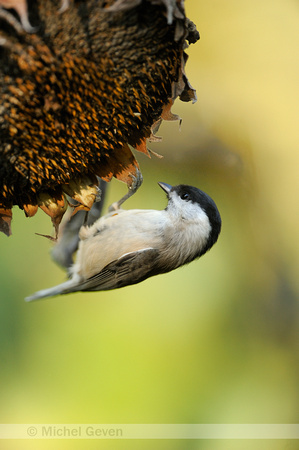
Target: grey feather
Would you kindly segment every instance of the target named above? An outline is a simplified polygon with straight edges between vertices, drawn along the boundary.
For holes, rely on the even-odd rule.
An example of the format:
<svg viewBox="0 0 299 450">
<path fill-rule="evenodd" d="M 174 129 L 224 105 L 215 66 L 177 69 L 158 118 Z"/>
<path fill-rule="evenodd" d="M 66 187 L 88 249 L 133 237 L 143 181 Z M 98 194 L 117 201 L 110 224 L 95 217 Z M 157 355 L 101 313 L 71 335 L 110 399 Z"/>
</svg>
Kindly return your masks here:
<svg viewBox="0 0 299 450">
<path fill-rule="evenodd" d="M 159 268 L 152 264 L 155 259 L 158 263 L 158 249 L 148 248 L 139 251 L 126 254 L 117 260 L 110 263 L 100 272 L 84 281 L 75 282 L 71 279 L 55 287 L 39 291 L 25 299 L 27 302 L 53 296 L 63 294 L 71 293 L 79 291 L 95 291 L 108 290 L 120 288 L 129 284 L 135 284 L 140 282 L 159 271 Z"/>
</svg>

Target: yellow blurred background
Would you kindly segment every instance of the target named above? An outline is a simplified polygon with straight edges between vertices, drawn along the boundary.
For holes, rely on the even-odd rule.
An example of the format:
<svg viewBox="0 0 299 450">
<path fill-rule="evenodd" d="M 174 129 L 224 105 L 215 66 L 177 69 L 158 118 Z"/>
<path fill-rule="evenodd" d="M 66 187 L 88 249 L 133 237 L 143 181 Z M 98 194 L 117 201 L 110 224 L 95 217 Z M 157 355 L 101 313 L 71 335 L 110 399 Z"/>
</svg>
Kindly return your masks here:
<svg viewBox="0 0 299 450">
<path fill-rule="evenodd" d="M 1 253 L 0 378 L 0 423 L 299 423 L 299 371 L 298 238 L 299 210 L 298 206 L 299 80 L 299 4 L 294 0 L 252 0 L 203 1 L 189 0 L 186 4 L 187 14 L 196 24 L 201 36 L 200 42 L 186 50 L 190 56 L 186 69 L 190 82 L 197 89 L 198 101 L 193 105 L 176 102 L 172 111 L 184 118 L 180 131 L 177 123 L 164 123 L 158 133 L 164 138 L 162 143 L 149 145 L 151 149 L 165 155 L 163 160 L 137 155 L 144 177 L 144 184 L 135 196 L 125 204 L 126 208 L 165 208 L 166 198 L 156 182 L 193 184 L 209 193 L 218 205 L 223 221 L 223 228 L 217 245 L 203 258 L 169 274 L 152 278 L 138 285 L 110 292 L 72 294 L 29 304 L 22 299 L 37 290 L 57 284 L 64 280 L 64 273 L 49 258 L 51 243 L 33 233 L 51 234 L 50 222 L 42 212 L 30 220 L 15 208 L 12 237 L 0 236 Z M 82 449 L 192 449 L 213 450 L 252 449 L 297 449 L 295 441 L 172 440 L 166 441 L 44 441 L 6 441 L 4 449 Z M 126 186 L 114 180 L 110 186 L 107 204 L 119 198 L 126 190 Z"/>
</svg>

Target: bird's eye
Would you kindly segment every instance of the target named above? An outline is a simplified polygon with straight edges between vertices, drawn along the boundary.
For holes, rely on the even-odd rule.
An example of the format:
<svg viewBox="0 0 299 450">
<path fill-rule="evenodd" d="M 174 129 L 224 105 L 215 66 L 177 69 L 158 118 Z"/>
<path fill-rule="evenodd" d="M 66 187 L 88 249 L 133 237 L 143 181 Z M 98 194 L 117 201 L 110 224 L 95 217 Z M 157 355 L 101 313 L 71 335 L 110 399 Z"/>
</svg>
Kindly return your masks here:
<svg viewBox="0 0 299 450">
<path fill-rule="evenodd" d="M 188 193 L 184 193 L 181 195 L 181 199 L 186 200 L 186 201 L 190 200 L 190 195 Z"/>
</svg>

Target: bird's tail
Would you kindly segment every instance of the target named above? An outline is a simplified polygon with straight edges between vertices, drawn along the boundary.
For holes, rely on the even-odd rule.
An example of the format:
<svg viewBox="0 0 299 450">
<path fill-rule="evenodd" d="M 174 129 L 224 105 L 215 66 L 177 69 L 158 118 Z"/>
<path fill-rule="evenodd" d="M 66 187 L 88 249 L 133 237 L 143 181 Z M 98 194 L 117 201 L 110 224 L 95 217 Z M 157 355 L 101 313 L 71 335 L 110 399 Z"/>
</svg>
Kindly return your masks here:
<svg viewBox="0 0 299 450">
<path fill-rule="evenodd" d="M 62 294 L 65 294 L 76 291 L 75 287 L 77 283 L 74 279 L 71 279 L 67 281 L 54 287 L 38 291 L 30 296 L 26 297 L 24 301 L 28 302 L 41 299 L 43 298 L 50 297 Z"/>
</svg>

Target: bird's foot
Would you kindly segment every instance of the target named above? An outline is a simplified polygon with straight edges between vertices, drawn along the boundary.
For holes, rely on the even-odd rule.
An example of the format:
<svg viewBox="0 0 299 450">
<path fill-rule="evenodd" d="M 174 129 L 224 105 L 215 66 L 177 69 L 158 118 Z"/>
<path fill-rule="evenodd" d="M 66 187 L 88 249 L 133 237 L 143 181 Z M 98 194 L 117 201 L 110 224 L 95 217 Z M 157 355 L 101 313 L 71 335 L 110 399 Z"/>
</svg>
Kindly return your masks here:
<svg viewBox="0 0 299 450">
<path fill-rule="evenodd" d="M 130 175 L 132 181 L 129 186 L 127 194 L 126 194 L 118 201 L 111 204 L 108 209 L 108 212 L 112 212 L 117 211 L 124 202 L 133 195 L 134 195 L 141 185 L 143 181 L 143 178 L 141 173 L 139 169 L 136 171 L 136 175 Z"/>
</svg>

